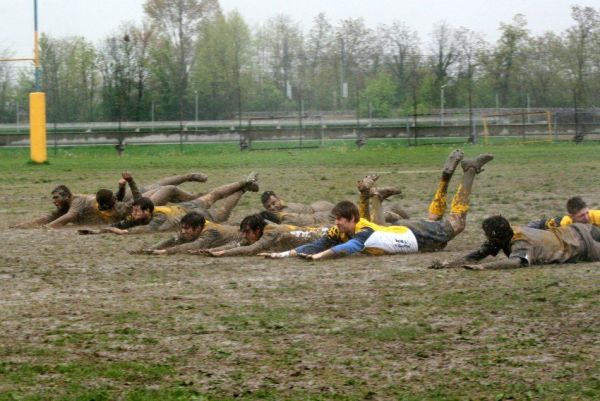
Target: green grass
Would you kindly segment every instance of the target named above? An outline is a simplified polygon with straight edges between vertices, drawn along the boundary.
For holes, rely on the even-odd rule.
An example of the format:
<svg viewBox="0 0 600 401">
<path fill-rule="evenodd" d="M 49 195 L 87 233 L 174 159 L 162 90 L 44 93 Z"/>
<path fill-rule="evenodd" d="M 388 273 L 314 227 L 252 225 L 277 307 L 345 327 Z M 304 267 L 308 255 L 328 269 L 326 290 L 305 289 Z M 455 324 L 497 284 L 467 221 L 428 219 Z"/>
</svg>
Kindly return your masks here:
<svg viewBox="0 0 600 401">
<path fill-rule="evenodd" d="M 412 167 L 429 167 L 436 166 L 449 150 L 458 145 L 435 145 L 419 147 L 409 147 L 404 144 L 390 140 L 373 140 L 360 150 L 351 141 L 328 143 L 324 148 L 310 149 L 296 149 L 280 151 L 247 151 L 241 152 L 236 144 L 205 144 L 185 145 L 182 150 L 178 145 L 145 145 L 129 146 L 123 157 L 117 157 L 112 146 L 58 148 L 56 155 L 52 148 L 48 149 L 48 165 L 27 165 L 28 157 L 28 148 L 10 148 L 0 149 L 0 168 L 4 171 L 9 168 L 18 167 L 27 171 L 70 171 L 75 168 L 119 170 L 125 168 L 133 169 L 158 168 L 187 169 L 191 165 L 203 168 L 267 167 L 286 166 L 292 163 L 305 167 L 316 166 L 341 167 L 348 166 L 372 165 L 393 166 L 400 164 Z M 600 143 L 587 143 L 580 146 L 570 143 L 542 144 L 472 145 L 460 145 L 471 155 L 482 152 L 492 152 L 505 162 L 517 162 L 525 157 L 532 162 L 551 163 L 556 160 L 576 160 L 580 162 L 592 162 L 600 149 Z"/>
<path fill-rule="evenodd" d="M 359 151 L 352 142 L 330 142 L 318 149 L 240 152 L 236 144 L 168 146 L 129 146 L 120 159 L 111 146 L 49 149 L 49 165 L 28 165 L 28 149 L 0 148 L 1 216 L 0 291 L 0 400 L 88 401 L 111 400 L 316 400 L 600 400 L 600 372 L 597 344 L 599 295 L 597 264 L 538 267 L 499 272 L 433 271 L 425 268 L 430 261 L 463 255 L 481 242 L 480 222 L 488 213 L 503 213 L 519 222 L 563 211 L 565 198 L 579 193 L 596 207 L 600 194 L 597 184 L 599 143 L 511 144 L 463 146 L 468 157 L 490 151 L 496 158 L 476 180 L 467 230 L 443 251 L 430 255 L 338 259 L 323 263 L 296 260 L 268 261 L 258 258 L 205 259 L 188 255 L 161 257 L 130 255 L 128 251 L 163 238 L 159 236 L 139 237 L 78 236 L 71 230 L 52 232 L 42 230 L 10 231 L 6 226 L 49 209 L 48 190 L 61 182 L 90 194 L 102 185 L 114 186 L 121 170 L 131 170 L 145 182 L 161 176 L 190 171 L 207 171 L 211 184 L 224 183 L 257 169 L 262 189 L 273 189 L 293 201 L 354 199 L 354 181 L 366 172 L 379 172 L 384 185 L 401 185 L 406 198 L 400 201 L 414 216 L 422 216 L 433 192 L 442 162 L 454 145 L 411 146 L 391 141 L 371 141 Z M 258 194 L 245 194 L 236 219 L 257 208 Z"/>
</svg>

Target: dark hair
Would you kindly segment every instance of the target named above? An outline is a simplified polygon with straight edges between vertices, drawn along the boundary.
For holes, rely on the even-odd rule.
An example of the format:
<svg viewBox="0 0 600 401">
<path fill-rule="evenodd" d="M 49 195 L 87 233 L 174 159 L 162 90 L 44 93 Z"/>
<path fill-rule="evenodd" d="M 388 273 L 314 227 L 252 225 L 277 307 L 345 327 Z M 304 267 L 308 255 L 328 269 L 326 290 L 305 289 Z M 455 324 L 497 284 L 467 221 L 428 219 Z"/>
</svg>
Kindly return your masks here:
<svg viewBox="0 0 600 401">
<path fill-rule="evenodd" d="M 569 198 L 566 204 L 567 212 L 570 214 L 575 214 L 587 207 L 587 205 L 581 197 L 577 196 L 575 197 Z"/>
<path fill-rule="evenodd" d="M 352 202 L 348 201 L 341 201 L 334 206 L 331 212 L 331 214 L 337 218 L 340 217 L 350 220 L 354 217 L 354 221 L 358 222 L 360 219 L 360 215 L 358 207 Z"/>
<path fill-rule="evenodd" d="M 277 224 L 281 224 L 281 219 L 275 214 L 271 212 L 267 211 L 263 211 L 258 214 L 264 219 L 262 220 L 266 220 Z"/>
<path fill-rule="evenodd" d="M 204 216 L 201 214 L 197 212 L 189 212 L 181 218 L 180 222 L 180 226 L 188 226 L 195 229 L 199 227 L 203 228 L 205 225 L 206 220 Z"/>
<path fill-rule="evenodd" d="M 240 224 L 240 232 L 253 231 L 258 230 L 262 233 L 263 230 L 267 223 L 263 217 L 259 214 L 255 214 L 244 217 Z"/>
<path fill-rule="evenodd" d="M 264 206 L 268 200 L 269 200 L 271 196 L 273 196 L 277 197 L 277 195 L 272 191 L 266 191 L 261 194 L 261 202 Z"/>
<path fill-rule="evenodd" d="M 51 194 L 58 194 L 63 197 L 68 197 L 72 196 L 72 194 L 68 187 L 67 187 L 64 185 L 58 185 L 58 186 L 54 188 L 51 192 Z"/>
<path fill-rule="evenodd" d="M 96 200 L 101 210 L 106 210 L 111 209 L 115 202 L 115 197 L 113 192 L 111 190 L 107 189 L 100 189 L 96 194 Z"/>
<path fill-rule="evenodd" d="M 151 212 L 151 214 L 154 210 L 154 205 L 151 199 L 150 199 L 146 197 L 141 197 L 137 199 L 132 203 L 132 206 L 139 206 L 142 211 L 146 211 L 147 210 Z"/>
<path fill-rule="evenodd" d="M 508 220 L 500 215 L 495 215 L 487 218 L 483 220 L 482 224 L 482 228 L 486 235 L 490 239 L 494 239 L 498 242 L 504 245 L 508 245 L 512 238 L 514 233 L 512 229 Z"/>
</svg>

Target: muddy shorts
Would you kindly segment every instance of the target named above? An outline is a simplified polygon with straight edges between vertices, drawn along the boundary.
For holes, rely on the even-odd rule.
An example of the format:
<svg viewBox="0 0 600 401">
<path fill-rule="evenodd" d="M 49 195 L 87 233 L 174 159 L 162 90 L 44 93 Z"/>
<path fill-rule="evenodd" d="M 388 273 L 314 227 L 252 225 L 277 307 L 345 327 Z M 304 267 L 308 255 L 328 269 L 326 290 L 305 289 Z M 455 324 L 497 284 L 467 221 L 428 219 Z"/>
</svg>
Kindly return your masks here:
<svg viewBox="0 0 600 401">
<path fill-rule="evenodd" d="M 434 221 L 424 219 L 420 220 L 406 220 L 403 225 L 409 227 L 416 237 L 419 248 L 419 251 L 433 251 L 443 249 L 451 239 L 455 236 L 454 231 L 451 225 L 446 219 L 439 221 Z"/>
</svg>

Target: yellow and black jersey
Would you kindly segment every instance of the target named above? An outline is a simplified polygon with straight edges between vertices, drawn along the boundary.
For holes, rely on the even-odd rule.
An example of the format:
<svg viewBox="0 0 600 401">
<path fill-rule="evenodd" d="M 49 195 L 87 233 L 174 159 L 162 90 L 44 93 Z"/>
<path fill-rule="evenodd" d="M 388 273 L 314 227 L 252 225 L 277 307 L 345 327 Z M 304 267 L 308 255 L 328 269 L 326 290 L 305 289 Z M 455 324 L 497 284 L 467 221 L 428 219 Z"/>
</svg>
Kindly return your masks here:
<svg viewBox="0 0 600 401">
<path fill-rule="evenodd" d="M 164 206 L 155 206 L 151 219 L 148 221 L 139 222 L 134 220 L 131 215 L 125 219 L 114 224 L 111 226 L 121 229 L 126 229 L 133 233 L 137 233 L 155 231 L 166 231 L 176 229 L 182 217 L 189 212 L 185 208 L 175 204 Z"/>
<path fill-rule="evenodd" d="M 338 254 L 349 254 L 361 252 L 376 254 L 417 253 L 419 248 L 417 240 L 413 232 L 407 226 L 381 226 L 362 218 L 356 223 L 354 233 L 350 236 L 340 231 L 337 226 L 333 226 L 328 230 L 327 234 L 315 242 L 296 248 L 296 252 L 302 254 L 314 254 L 329 249 Z"/>
<path fill-rule="evenodd" d="M 574 223 L 571 217 L 567 215 L 563 215 L 552 218 L 545 218 L 538 220 L 532 221 L 527 224 L 527 227 L 539 229 L 547 229 L 570 225 Z M 600 227 L 600 210 L 589 210 L 590 224 Z"/>
</svg>

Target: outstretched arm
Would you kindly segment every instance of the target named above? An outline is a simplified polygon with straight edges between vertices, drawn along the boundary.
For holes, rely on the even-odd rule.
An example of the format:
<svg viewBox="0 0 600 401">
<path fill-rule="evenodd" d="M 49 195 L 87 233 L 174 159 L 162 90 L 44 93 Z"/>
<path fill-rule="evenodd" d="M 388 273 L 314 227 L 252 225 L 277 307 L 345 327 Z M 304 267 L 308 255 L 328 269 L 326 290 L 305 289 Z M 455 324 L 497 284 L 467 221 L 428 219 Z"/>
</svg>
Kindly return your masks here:
<svg viewBox="0 0 600 401">
<path fill-rule="evenodd" d="M 57 213 L 53 213 L 46 216 L 27 222 L 12 226 L 9 228 L 34 228 L 43 226 L 53 221 L 59 217 L 61 216 Z"/>
<path fill-rule="evenodd" d="M 132 194 L 133 200 L 136 200 L 142 197 L 142 195 L 135 181 L 134 180 L 132 175 L 128 171 L 124 171 L 122 174 L 122 179 L 124 179 L 128 184 L 131 190 Z"/>
<path fill-rule="evenodd" d="M 472 270 L 490 270 L 511 269 L 518 268 L 524 265 L 523 260 L 519 257 L 508 257 L 510 258 L 490 262 L 481 264 L 467 264 L 463 265 L 464 268 Z"/>
<path fill-rule="evenodd" d="M 73 222 L 77 219 L 78 215 L 75 211 L 70 209 L 69 211 L 60 217 L 47 224 L 47 227 L 52 228 L 60 228 L 66 225 L 71 222 Z"/>
<path fill-rule="evenodd" d="M 197 239 L 195 241 L 182 243 L 175 238 L 172 244 L 154 249 L 162 249 L 162 251 L 154 252 L 157 253 L 170 254 L 185 253 L 189 253 L 194 250 L 200 250 L 209 249 L 219 242 L 215 242 L 223 239 L 218 233 L 210 232 L 213 230 L 208 230 L 208 232 L 203 232 L 201 236 Z"/>
<path fill-rule="evenodd" d="M 260 239 L 250 245 L 233 247 L 232 248 L 219 251 L 217 251 L 217 254 L 213 254 L 213 256 L 240 256 L 255 255 L 265 250 L 269 249 L 277 240 L 279 235 L 276 233 L 264 233 Z M 214 252 L 214 249 L 210 250 Z"/>
<path fill-rule="evenodd" d="M 498 254 L 501 249 L 498 247 L 488 242 L 484 242 L 480 247 L 480 248 L 466 255 L 460 257 L 456 259 L 449 261 L 442 261 L 436 260 L 428 267 L 434 269 L 453 268 L 457 267 L 461 267 L 467 264 L 471 264 L 479 261 L 490 255 L 495 256 Z"/>
<path fill-rule="evenodd" d="M 126 192 L 126 188 L 127 182 L 125 179 L 121 178 L 118 182 L 118 189 L 115 195 L 116 200 L 120 202 L 124 199 Z"/>
</svg>

